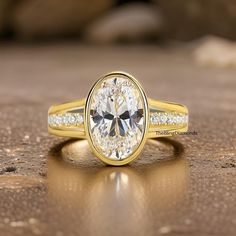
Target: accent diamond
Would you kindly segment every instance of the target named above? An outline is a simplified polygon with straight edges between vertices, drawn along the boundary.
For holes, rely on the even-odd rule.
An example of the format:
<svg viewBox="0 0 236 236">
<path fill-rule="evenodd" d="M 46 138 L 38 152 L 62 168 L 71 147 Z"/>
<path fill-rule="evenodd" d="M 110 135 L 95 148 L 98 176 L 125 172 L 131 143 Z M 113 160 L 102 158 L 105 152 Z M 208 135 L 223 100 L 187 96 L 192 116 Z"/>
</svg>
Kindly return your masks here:
<svg viewBox="0 0 236 236">
<path fill-rule="evenodd" d="M 158 112 L 156 113 L 152 113 L 150 116 L 150 120 L 151 124 L 157 125 L 176 125 L 174 124 L 181 125 L 186 125 L 188 122 L 188 115 L 181 113 L 174 113 L 176 112 L 170 113 L 162 112 Z"/>
<path fill-rule="evenodd" d="M 67 113 L 63 114 L 53 114 L 48 116 L 48 122 L 49 126 L 53 127 L 68 126 L 75 126 L 83 124 L 83 118 L 82 114 L 76 113 Z"/>
</svg>

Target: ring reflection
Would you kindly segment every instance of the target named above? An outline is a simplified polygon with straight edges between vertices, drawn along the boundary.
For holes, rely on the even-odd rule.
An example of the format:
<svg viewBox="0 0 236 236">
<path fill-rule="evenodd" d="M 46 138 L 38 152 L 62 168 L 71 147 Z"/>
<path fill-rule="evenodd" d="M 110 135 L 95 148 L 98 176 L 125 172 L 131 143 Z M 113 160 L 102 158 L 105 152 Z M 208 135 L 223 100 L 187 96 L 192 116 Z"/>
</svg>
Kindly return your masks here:
<svg viewBox="0 0 236 236">
<path fill-rule="evenodd" d="M 131 230 L 131 233 L 141 232 L 145 233 L 149 229 L 153 228 L 153 215 L 158 214 L 163 217 L 166 212 L 174 210 L 184 201 L 185 191 L 187 187 L 188 173 L 188 166 L 186 160 L 181 157 L 182 153 L 181 145 L 177 142 L 166 139 L 160 141 L 154 140 L 149 140 L 141 157 L 131 165 L 122 167 L 115 167 L 105 166 L 91 154 L 87 141 L 74 141 L 65 143 L 51 153 L 48 162 L 48 190 L 50 199 L 60 205 L 63 209 L 63 216 L 67 219 L 74 217 L 80 221 L 80 231 L 91 234 L 95 232 L 102 235 L 112 235 L 112 226 L 116 225 L 119 233 L 126 232 Z"/>
</svg>

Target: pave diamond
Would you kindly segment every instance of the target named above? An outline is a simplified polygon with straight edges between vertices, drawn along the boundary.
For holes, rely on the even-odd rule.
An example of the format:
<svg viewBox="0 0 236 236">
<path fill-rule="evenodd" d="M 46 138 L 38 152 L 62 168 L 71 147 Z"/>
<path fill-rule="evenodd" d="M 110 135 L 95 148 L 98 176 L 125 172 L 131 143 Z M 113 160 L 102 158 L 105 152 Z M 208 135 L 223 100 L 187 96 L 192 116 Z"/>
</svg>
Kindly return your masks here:
<svg viewBox="0 0 236 236">
<path fill-rule="evenodd" d="M 78 113 L 67 113 L 63 114 L 53 114 L 48 116 L 48 122 L 49 126 L 53 127 L 68 126 L 77 126 L 83 124 L 83 118 L 82 114 Z"/>
<path fill-rule="evenodd" d="M 96 84 L 90 98 L 88 115 L 89 131 L 94 148 L 105 157 L 114 160 L 123 160 L 135 152 L 139 146 L 143 139 L 145 130 L 145 119 L 146 115 L 144 107 L 144 98 L 139 87 L 128 77 L 124 75 L 110 75 L 109 77 L 105 78 Z"/>
<path fill-rule="evenodd" d="M 151 124 L 158 125 L 186 125 L 188 122 L 188 115 L 181 113 L 172 112 L 174 113 L 159 112 L 155 112 L 157 113 L 152 113 L 150 116 L 150 120 Z"/>
</svg>

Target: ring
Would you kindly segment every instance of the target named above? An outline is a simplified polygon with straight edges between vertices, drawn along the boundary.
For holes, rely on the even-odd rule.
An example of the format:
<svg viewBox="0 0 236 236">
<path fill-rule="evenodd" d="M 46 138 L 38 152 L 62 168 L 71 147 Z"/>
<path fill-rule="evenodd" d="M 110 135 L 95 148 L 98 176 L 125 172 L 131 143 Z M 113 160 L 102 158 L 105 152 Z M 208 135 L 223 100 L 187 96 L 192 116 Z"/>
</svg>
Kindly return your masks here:
<svg viewBox="0 0 236 236">
<path fill-rule="evenodd" d="M 83 139 L 87 139 L 94 154 L 101 160 L 107 164 L 114 165 L 124 165 L 129 163 L 139 156 L 148 138 L 154 138 L 184 133 L 188 130 L 188 110 L 185 105 L 148 99 L 140 83 L 132 76 L 124 72 L 111 72 L 101 77 L 92 87 L 88 95 L 87 99 L 83 99 L 72 102 L 50 107 L 48 113 L 48 132 L 53 135 Z"/>
</svg>

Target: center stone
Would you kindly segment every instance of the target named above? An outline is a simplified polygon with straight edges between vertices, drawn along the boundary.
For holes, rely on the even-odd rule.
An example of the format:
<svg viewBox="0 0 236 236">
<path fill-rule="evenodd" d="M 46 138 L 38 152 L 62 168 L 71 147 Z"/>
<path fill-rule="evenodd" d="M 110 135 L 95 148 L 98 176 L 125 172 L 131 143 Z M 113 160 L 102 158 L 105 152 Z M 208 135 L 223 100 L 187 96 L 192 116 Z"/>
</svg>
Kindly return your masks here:
<svg viewBox="0 0 236 236">
<path fill-rule="evenodd" d="M 115 160 L 121 160 L 126 158 L 132 154 L 138 147 L 143 139 L 145 128 L 144 99 L 139 87 L 129 77 L 122 75 L 115 76 L 113 75 L 103 79 L 100 83 L 96 84 L 91 96 L 89 108 L 90 106 L 89 120 L 88 120 L 91 139 L 94 146 L 97 151 L 107 158 Z"/>
</svg>

